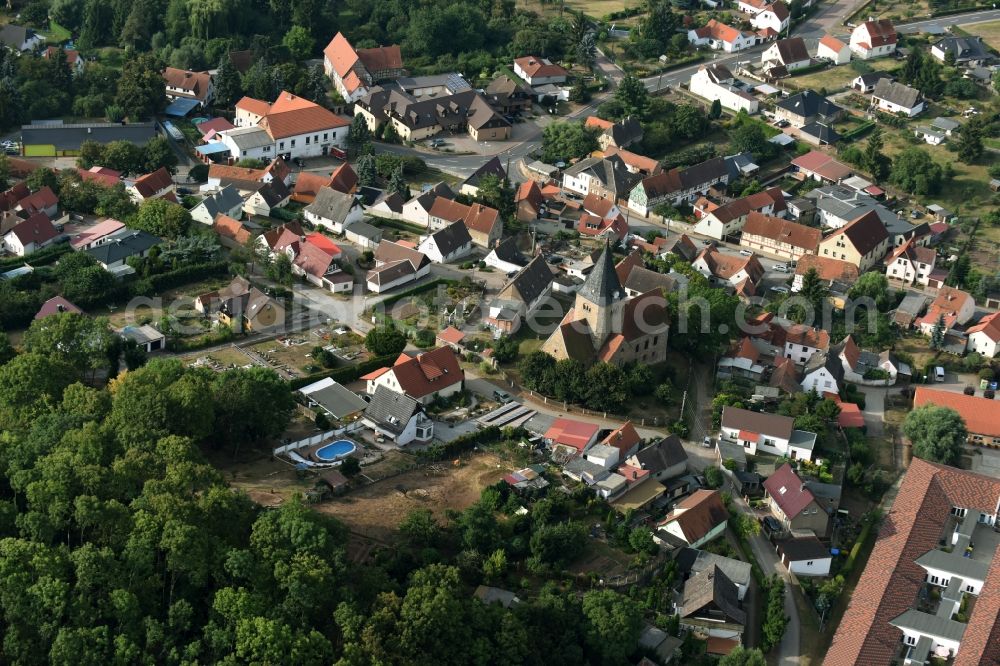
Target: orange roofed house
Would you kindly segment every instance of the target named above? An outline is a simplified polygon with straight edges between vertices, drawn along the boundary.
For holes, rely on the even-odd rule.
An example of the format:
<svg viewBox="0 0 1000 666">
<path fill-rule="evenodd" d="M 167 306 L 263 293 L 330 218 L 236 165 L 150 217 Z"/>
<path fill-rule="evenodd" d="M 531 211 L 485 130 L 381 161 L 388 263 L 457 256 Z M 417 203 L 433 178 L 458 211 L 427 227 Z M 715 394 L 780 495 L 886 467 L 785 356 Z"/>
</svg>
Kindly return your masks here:
<svg viewBox="0 0 1000 666">
<path fill-rule="evenodd" d="M 596 443 L 600 429 L 600 425 L 566 418 L 557 418 L 542 437 L 553 447 L 558 446 L 570 447 L 581 454 Z"/>
<path fill-rule="evenodd" d="M 949 408 L 959 413 L 965 422 L 969 434 L 968 441 L 973 444 L 995 448 L 1000 447 L 1000 402 L 982 397 L 970 396 L 959 393 L 941 390 L 923 386 L 917 386 L 914 397 L 914 408 L 930 404 Z"/>
<path fill-rule="evenodd" d="M 712 18 L 704 27 L 688 31 L 688 41 L 695 46 L 707 46 L 714 50 L 722 50 L 728 53 L 742 50 L 753 46 L 763 40 L 757 34 L 750 32 L 745 32 L 729 26 Z"/>
<path fill-rule="evenodd" d="M 538 86 L 546 84 L 566 83 L 568 73 L 564 68 L 544 58 L 538 58 L 534 56 L 525 56 L 514 60 L 514 73 L 532 86 Z"/>
<path fill-rule="evenodd" d="M 943 320 L 944 333 L 958 325 L 962 325 L 968 322 L 975 313 L 975 302 L 972 296 L 966 292 L 952 287 L 942 287 L 935 299 L 928 308 L 926 314 L 917 320 L 916 324 L 924 335 L 931 336 L 939 320 Z"/>
<path fill-rule="evenodd" d="M 237 128 L 218 133 L 218 137 L 229 148 L 232 159 L 253 158 L 269 160 L 279 155 L 286 159 L 327 155 L 332 147 L 344 147 L 350 121 L 304 98 L 283 90 L 272 104 L 248 97 L 243 98 L 236 103 L 234 124 Z"/>
<path fill-rule="evenodd" d="M 718 491 L 698 490 L 677 504 L 659 525 L 654 538 L 667 543 L 696 548 L 718 537 L 724 532 L 728 517 L 728 513 Z"/>
<path fill-rule="evenodd" d="M 214 83 L 212 74 L 207 71 L 196 72 L 170 67 L 166 67 L 162 75 L 164 80 L 166 97 L 172 101 L 178 99 L 188 99 L 197 101 L 200 108 L 211 102 L 214 91 Z"/>
<path fill-rule="evenodd" d="M 405 353 L 400 354 L 392 366 L 376 370 L 362 377 L 366 382 L 366 390 L 369 395 L 374 395 L 379 387 L 384 387 L 392 391 L 408 395 L 423 405 L 431 403 L 438 397 L 445 398 L 461 391 L 464 386 L 464 374 L 455 351 L 449 346 L 444 346 L 412 356 Z"/>
<path fill-rule="evenodd" d="M 399 45 L 386 46 L 364 49 L 355 49 L 343 34 L 338 32 L 324 50 L 324 70 L 331 79 L 338 91 L 346 101 L 353 102 L 368 94 L 371 87 L 378 82 L 399 79 L 404 73 L 401 53 Z"/>
<path fill-rule="evenodd" d="M 824 666 L 868 666 L 888 664 L 929 664 L 933 655 L 953 666 L 985 666 L 1000 663 L 1000 561 L 996 529 L 1000 490 L 998 479 L 914 458 L 900 485 L 896 498 L 881 524 L 878 537 L 823 662 Z M 936 597 L 937 601 L 928 607 L 926 599 Z M 956 614 L 960 607 L 968 610 L 964 615 Z"/>
</svg>

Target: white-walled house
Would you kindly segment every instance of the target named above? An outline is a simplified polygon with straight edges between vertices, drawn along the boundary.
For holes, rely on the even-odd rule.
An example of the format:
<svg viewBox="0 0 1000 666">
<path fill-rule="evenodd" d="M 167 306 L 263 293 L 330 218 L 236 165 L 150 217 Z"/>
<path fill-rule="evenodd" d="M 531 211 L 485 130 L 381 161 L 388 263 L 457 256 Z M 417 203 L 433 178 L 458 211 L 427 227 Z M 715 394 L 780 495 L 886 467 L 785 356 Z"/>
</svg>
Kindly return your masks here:
<svg viewBox="0 0 1000 666">
<path fill-rule="evenodd" d="M 821 351 L 814 354 L 806 364 L 803 370 L 801 385 L 804 392 L 814 391 L 820 395 L 827 393 L 838 394 L 844 386 L 845 380 L 843 362 L 839 355 L 841 348 L 839 345 L 825 352 Z"/>
<path fill-rule="evenodd" d="M 688 31 L 688 41 L 695 46 L 705 46 L 714 50 L 722 50 L 727 53 L 736 52 L 756 45 L 761 39 L 754 33 L 741 31 L 718 21 L 711 19 L 706 26 Z"/>
<path fill-rule="evenodd" d="M 566 83 L 568 73 L 565 69 L 547 59 L 530 56 L 526 56 L 513 60 L 514 73 L 533 87 L 548 84 Z"/>
<path fill-rule="evenodd" d="M 657 531 L 665 532 L 674 538 L 684 543 L 689 547 L 696 548 L 716 538 L 724 533 L 728 515 L 718 491 L 700 489 L 676 504 L 667 516 L 658 525 Z"/>
<path fill-rule="evenodd" d="M 872 94 L 872 105 L 879 110 L 892 114 L 904 114 L 908 117 L 914 117 L 922 112 L 926 106 L 925 99 L 920 91 L 904 84 L 886 79 L 879 79 Z"/>
<path fill-rule="evenodd" d="M 240 218 L 244 200 L 235 186 L 231 184 L 206 197 L 190 211 L 191 218 L 206 225 L 212 225 L 219 213 L 238 220 Z"/>
<path fill-rule="evenodd" d="M 328 155 L 331 147 L 345 147 L 350 121 L 304 98 L 283 90 L 272 104 L 247 97 L 236 102 L 234 123 L 238 129 L 221 132 L 219 136 L 230 147 L 232 156 L 236 159 L 244 157 L 262 157 L 269 159 L 279 155 L 289 159 L 299 157 L 314 157 Z M 263 130 L 267 138 L 266 142 L 258 133 L 248 132 L 239 133 L 239 129 L 252 127 Z M 252 146 L 239 146 L 239 140 L 252 141 Z"/>
<path fill-rule="evenodd" d="M 1000 313 L 994 313 L 983 318 L 975 325 L 967 329 L 968 338 L 966 351 L 978 353 L 987 358 L 995 358 L 1000 352 Z"/>
<path fill-rule="evenodd" d="M 786 456 L 792 459 L 802 459 L 811 460 L 817 434 L 794 429 L 794 419 L 784 416 L 752 411 L 726 405 L 723 409 L 720 434 L 726 440 L 733 441 L 742 446 L 748 455 L 754 455 L 759 451 L 778 456 Z"/>
<path fill-rule="evenodd" d="M 324 227 L 338 234 L 343 233 L 346 228 L 362 219 L 363 215 L 363 205 L 352 195 L 343 193 L 332 188 L 323 186 L 317 193 L 315 200 L 304 209 L 304 216 L 306 220 L 315 225 Z"/>
<path fill-rule="evenodd" d="M 701 66 L 691 77 L 689 85 L 690 91 L 694 94 L 712 101 L 718 100 L 723 107 L 736 111 L 745 111 L 750 114 L 756 113 L 759 108 L 759 101 L 749 93 L 735 85 L 736 81 L 730 70 L 725 65 L 719 64 Z"/>
<path fill-rule="evenodd" d="M 909 239 L 889 256 L 886 261 L 886 276 L 891 280 L 903 282 L 910 285 L 917 284 L 928 286 L 931 273 L 934 269 L 936 261 L 936 253 L 932 248 L 918 246 L 913 239 Z"/>
<path fill-rule="evenodd" d="M 779 542 L 776 546 L 776 550 L 783 564 L 789 572 L 802 576 L 825 576 L 829 575 L 832 562 L 832 556 L 828 548 L 814 536 L 809 537 L 795 538 Z"/>
<path fill-rule="evenodd" d="M 850 40 L 850 49 L 855 56 L 864 60 L 887 56 L 895 52 L 897 46 L 898 36 L 892 23 L 888 20 L 871 20 L 861 24 L 853 29 Z"/>
<path fill-rule="evenodd" d="M 840 65 L 849 63 L 851 58 L 851 53 L 850 46 L 842 41 L 831 35 L 826 35 L 819 40 L 817 51 L 817 58 L 829 60 L 835 65 Z"/>
<path fill-rule="evenodd" d="M 768 5 L 751 19 L 751 24 L 757 29 L 762 31 L 769 29 L 780 34 L 788 29 L 790 21 L 790 12 L 787 4 L 782 0 L 778 0 Z"/>
<path fill-rule="evenodd" d="M 470 254 L 472 250 L 472 238 L 463 221 L 457 221 L 428 235 L 420 242 L 417 249 L 436 263 L 448 263 L 456 261 Z"/>
<path fill-rule="evenodd" d="M 370 395 L 374 395 L 380 386 L 398 393 L 405 393 L 424 405 L 429 404 L 437 398 L 445 398 L 461 391 L 464 386 L 464 374 L 455 351 L 450 346 L 444 346 L 412 356 L 402 353 L 391 367 L 382 368 L 362 377 L 366 382 L 366 392 Z"/>
<path fill-rule="evenodd" d="M 788 72 L 807 67 L 811 64 L 811 59 L 804 41 L 801 37 L 792 37 L 785 39 L 781 39 L 775 42 L 761 54 L 761 64 L 773 63 L 784 66 Z"/>
</svg>

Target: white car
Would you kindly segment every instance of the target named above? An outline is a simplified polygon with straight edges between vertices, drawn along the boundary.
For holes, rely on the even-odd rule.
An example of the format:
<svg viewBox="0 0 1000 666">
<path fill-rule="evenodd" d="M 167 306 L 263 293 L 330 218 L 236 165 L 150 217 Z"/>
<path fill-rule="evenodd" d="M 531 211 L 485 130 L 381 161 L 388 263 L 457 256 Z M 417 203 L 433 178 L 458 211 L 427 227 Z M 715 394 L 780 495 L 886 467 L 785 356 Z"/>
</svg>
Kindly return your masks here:
<svg viewBox="0 0 1000 666">
<path fill-rule="evenodd" d="M 790 289 L 786 286 L 780 285 L 770 287 L 771 290 L 777 293 L 786 294 L 790 293 Z"/>
<path fill-rule="evenodd" d="M 784 273 L 788 273 L 789 269 L 787 265 L 783 264 L 776 264 L 773 268 L 774 271 Z"/>
<path fill-rule="evenodd" d="M 739 251 L 740 255 L 749 257 L 753 255 L 752 251 L 747 249 L 743 249 Z"/>
</svg>

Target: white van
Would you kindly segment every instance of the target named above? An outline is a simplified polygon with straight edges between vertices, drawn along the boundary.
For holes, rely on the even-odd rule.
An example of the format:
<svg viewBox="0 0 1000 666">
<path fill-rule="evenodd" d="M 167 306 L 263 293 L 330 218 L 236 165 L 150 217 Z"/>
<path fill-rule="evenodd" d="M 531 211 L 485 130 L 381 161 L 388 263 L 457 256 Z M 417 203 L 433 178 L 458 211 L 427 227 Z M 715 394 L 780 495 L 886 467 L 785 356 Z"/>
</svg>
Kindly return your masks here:
<svg viewBox="0 0 1000 666">
<path fill-rule="evenodd" d="M 945 369 L 941 366 L 935 366 L 935 382 L 945 382 Z"/>
</svg>

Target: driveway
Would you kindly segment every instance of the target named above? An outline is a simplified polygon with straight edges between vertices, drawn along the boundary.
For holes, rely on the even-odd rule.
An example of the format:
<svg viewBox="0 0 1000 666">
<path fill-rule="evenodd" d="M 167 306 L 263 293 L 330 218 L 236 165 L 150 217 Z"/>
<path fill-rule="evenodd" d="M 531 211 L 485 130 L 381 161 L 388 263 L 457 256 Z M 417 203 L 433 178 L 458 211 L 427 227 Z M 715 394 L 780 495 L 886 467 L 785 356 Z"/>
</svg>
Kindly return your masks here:
<svg viewBox="0 0 1000 666">
<path fill-rule="evenodd" d="M 859 391 L 865 395 L 865 408 L 863 412 L 864 419 L 868 436 L 881 436 L 884 431 L 884 422 L 885 410 L 884 406 L 886 393 L 887 389 L 883 387 L 872 387 L 858 386 Z"/>
</svg>

